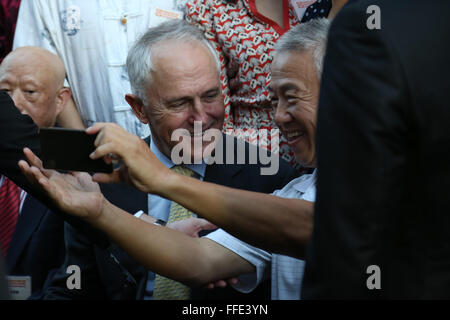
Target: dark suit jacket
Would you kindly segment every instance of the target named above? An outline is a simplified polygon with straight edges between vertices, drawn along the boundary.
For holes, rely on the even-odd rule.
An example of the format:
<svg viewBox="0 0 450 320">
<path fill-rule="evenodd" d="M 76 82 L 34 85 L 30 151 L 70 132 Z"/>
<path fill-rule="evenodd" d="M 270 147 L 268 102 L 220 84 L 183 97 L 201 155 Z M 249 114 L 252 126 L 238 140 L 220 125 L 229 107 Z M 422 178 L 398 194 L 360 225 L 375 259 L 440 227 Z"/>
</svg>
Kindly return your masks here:
<svg viewBox="0 0 450 320">
<path fill-rule="evenodd" d="M 135 299 L 137 294 L 143 295 L 145 287 L 145 282 L 148 272 L 145 268 L 138 264 L 123 251 L 111 242 L 107 247 L 100 247 L 96 245 L 83 233 L 66 222 L 65 229 L 66 256 L 63 264 L 53 278 L 42 298 L 47 300 L 78 299 Z M 126 211 L 132 213 L 142 210 L 147 210 L 147 195 L 128 185 L 122 184 L 102 185 L 102 192 L 109 201 Z M 68 277 L 67 268 L 71 265 L 78 265 L 81 270 L 81 290 L 68 289 L 66 283 Z"/>
<path fill-rule="evenodd" d="M 148 270 L 138 264 L 125 253 L 113 244 L 106 251 L 91 244 L 83 235 L 78 233 L 73 228 L 66 226 L 66 240 L 68 244 L 65 264 L 54 278 L 52 285 L 46 292 L 44 299 L 142 299 L 145 292 Z M 260 175 L 261 164 L 221 165 L 214 164 L 207 166 L 204 181 L 213 182 L 230 187 L 254 191 L 269 193 L 281 188 L 299 174 L 285 162 L 280 160 L 280 168 L 277 175 L 265 176 Z M 131 213 L 143 210 L 147 211 L 148 195 L 137 191 L 129 186 L 124 191 L 110 185 L 103 188 L 104 196 L 121 208 Z M 198 288 L 191 291 L 191 299 L 270 299 L 270 281 L 267 281 L 251 294 L 242 294 L 231 288 L 209 290 Z M 66 286 L 67 275 L 66 270 L 69 264 L 75 264 L 81 266 L 82 282 L 82 290 L 68 290 Z M 247 155 L 252 147 L 246 144 Z M 237 152 L 233 153 L 237 156 Z"/>
<path fill-rule="evenodd" d="M 307 255 L 303 291 L 303 298 L 450 298 L 450 106 L 449 63 L 450 41 L 450 2 L 446 0 L 427 2 L 416 0 L 360 0 L 343 8 L 332 24 L 325 62 L 318 115 L 317 149 L 318 153 L 318 188 L 313 235 Z M 369 16 L 366 11 L 370 5 L 377 5 L 381 11 L 381 30 L 369 30 L 365 22 Z M 377 273 L 380 277 L 381 289 L 368 289 L 367 283 L 376 284 Z M 372 265 L 378 266 L 381 273 L 366 270 Z"/>
<path fill-rule="evenodd" d="M 27 195 L 23 205 L 22 210 L 15 228 L 6 260 L 7 271 L 9 275 L 24 275 L 32 277 L 32 296 L 36 297 L 39 296 L 45 284 L 47 279 L 51 279 L 53 272 L 63 263 L 64 255 L 64 221 L 61 217 L 54 214 L 46 207 L 30 195 Z"/>
</svg>

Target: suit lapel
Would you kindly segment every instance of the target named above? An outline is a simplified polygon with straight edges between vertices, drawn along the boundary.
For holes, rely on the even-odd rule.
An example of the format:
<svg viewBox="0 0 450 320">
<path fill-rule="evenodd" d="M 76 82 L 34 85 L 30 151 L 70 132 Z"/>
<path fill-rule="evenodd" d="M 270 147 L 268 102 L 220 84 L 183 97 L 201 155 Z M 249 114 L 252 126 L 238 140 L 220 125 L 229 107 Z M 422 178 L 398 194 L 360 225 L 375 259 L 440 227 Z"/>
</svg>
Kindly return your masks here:
<svg viewBox="0 0 450 320">
<path fill-rule="evenodd" d="M 31 196 L 27 195 L 23 205 L 22 210 L 15 228 L 6 260 L 8 270 L 11 270 L 17 262 L 32 235 L 39 225 L 45 214 L 48 209 L 38 201 Z"/>
</svg>

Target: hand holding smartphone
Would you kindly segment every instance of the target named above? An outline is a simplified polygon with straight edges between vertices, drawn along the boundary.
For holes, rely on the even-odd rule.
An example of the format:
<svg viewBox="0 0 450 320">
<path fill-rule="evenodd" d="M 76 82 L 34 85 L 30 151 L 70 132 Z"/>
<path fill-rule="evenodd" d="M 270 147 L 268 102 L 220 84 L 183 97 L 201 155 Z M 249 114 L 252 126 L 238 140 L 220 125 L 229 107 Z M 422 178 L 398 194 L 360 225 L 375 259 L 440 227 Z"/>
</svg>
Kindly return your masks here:
<svg viewBox="0 0 450 320">
<path fill-rule="evenodd" d="M 81 171 L 95 173 L 112 173 L 113 169 L 112 164 L 108 164 L 102 159 L 93 160 L 89 156 L 96 148 L 94 144 L 97 134 L 89 135 L 83 130 L 60 128 L 40 128 L 41 155 L 44 168 L 51 169 L 73 171 Z"/>
</svg>

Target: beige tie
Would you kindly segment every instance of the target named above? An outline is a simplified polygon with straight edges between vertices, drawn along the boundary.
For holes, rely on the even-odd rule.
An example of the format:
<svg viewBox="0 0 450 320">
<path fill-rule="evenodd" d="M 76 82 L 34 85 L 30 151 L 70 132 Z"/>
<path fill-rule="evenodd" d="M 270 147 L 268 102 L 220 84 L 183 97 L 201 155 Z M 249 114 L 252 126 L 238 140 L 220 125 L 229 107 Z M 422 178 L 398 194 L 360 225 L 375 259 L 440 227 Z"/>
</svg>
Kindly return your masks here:
<svg viewBox="0 0 450 320">
<path fill-rule="evenodd" d="M 190 288 L 178 282 L 164 277 L 157 274 L 156 273 L 153 297 L 154 300 L 188 300 L 190 296 Z M 172 201 L 170 208 L 168 222 L 169 223 L 190 218 L 195 216 L 193 212 L 185 208 L 177 203 Z M 171 169 L 182 175 L 187 176 L 198 178 L 198 175 L 193 171 L 187 168 L 180 166 L 176 166 Z"/>
</svg>

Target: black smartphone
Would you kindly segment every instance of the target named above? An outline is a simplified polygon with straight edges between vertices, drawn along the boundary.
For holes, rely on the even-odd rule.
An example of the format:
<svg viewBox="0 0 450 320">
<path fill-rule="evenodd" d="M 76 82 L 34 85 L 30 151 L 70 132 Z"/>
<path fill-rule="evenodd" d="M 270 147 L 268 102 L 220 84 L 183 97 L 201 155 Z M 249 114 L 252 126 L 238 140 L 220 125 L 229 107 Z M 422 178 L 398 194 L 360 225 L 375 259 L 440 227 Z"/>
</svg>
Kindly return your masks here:
<svg viewBox="0 0 450 320">
<path fill-rule="evenodd" d="M 89 135 L 83 130 L 60 128 L 41 128 L 39 132 L 41 148 L 41 156 L 44 168 L 49 169 L 72 171 L 81 171 L 93 173 L 97 172 L 102 173 L 111 173 L 114 165 L 105 163 L 103 159 L 92 160 L 89 156 L 96 148 L 94 144 L 97 135 Z"/>
</svg>

